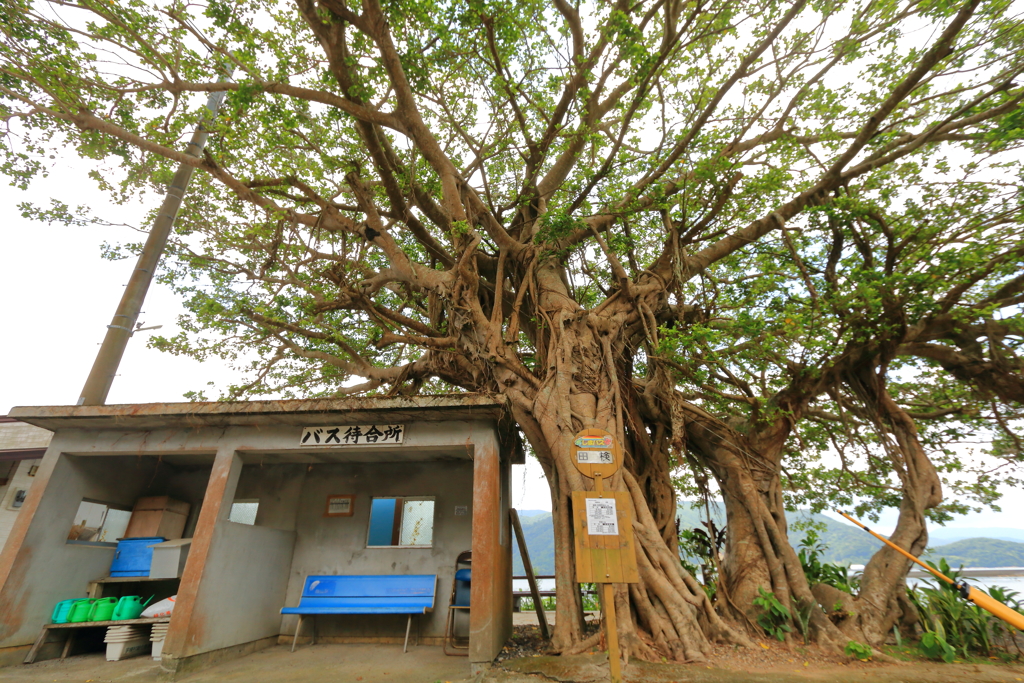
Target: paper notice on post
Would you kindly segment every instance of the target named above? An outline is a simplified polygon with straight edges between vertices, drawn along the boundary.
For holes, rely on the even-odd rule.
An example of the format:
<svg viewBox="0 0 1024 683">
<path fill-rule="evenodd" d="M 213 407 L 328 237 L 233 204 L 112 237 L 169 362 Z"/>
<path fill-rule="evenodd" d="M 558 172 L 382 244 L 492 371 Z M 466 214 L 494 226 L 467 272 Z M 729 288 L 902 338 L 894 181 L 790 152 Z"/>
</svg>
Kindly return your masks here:
<svg viewBox="0 0 1024 683">
<path fill-rule="evenodd" d="M 587 526 L 589 535 L 610 535 L 615 536 L 619 535 L 615 498 L 586 498 L 586 505 Z"/>
</svg>

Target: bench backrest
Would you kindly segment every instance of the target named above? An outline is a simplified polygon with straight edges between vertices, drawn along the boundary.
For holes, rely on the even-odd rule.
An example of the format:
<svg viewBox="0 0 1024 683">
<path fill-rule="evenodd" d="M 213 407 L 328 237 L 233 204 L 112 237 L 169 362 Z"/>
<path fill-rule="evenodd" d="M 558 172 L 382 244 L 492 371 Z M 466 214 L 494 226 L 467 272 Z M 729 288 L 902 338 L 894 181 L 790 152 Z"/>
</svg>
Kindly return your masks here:
<svg viewBox="0 0 1024 683">
<path fill-rule="evenodd" d="M 303 590 L 302 599 L 313 598 L 403 598 L 416 597 L 431 598 L 432 605 L 436 584 L 436 575 L 339 575 L 332 576 L 322 575 L 320 576 L 308 576 Z"/>
</svg>

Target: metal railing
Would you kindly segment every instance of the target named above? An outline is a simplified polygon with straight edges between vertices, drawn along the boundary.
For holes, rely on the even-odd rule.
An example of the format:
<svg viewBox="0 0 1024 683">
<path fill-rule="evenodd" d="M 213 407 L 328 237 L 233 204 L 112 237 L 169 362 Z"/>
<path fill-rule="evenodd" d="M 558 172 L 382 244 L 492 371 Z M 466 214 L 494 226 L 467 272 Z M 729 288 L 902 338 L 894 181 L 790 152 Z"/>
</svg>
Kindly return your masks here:
<svg viewBox="0 0 1024 683">
<path fill-rule="evenodd" d="M 513 589 L 512 593 L 513 601 L 513 612 L 521 612 L 521 602 L 523 598 L 532 599 L 531 591 L 528 588 L 523 590 L 517 590 Z M 553 597 L 557 594 L 555 590 L 538 590 L 540 598 Z M 581 595 L 598 595 L 598 590 L 580 589 Z M 535 579 L 539 580 L 546 579 L 557 579 L 556 575 L 535 575 Z M 527 580 L 530 578 L 525 575 L 513 575 L 512 580 Z"/>
</svg>

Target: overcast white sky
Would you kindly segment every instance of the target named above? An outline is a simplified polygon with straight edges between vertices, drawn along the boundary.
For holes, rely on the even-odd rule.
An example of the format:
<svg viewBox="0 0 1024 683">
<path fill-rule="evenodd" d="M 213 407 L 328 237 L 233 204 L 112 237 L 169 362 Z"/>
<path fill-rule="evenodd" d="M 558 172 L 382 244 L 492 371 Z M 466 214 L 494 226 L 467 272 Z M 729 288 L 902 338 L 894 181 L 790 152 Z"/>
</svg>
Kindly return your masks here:
<svg viewBox="0 0 1024 683">
<path fill-rule="evenodd" d="M 104 219 L 138 225 L 148 207 L 123 208 L 109 205 L 86 176 L 86 166 L 77 160 L 63 160 L 48 180 L 37 184 L 28 193 L 0 184 L 0 206 L 5 207 L 0 254 L 0 291 L 2 295 L 0 350 L 3 360 L 0 376 L 0 415 L 17 405 L 74 405 L 134 264 L 134 259 L 116 262 L 102 259 L 99 246 L 105 241 L 113 243 L 139 241 L 139 234 L 127 228 L 46 226 L 21 218 L 16 205 L 29 199 L 44 205 L 52 195 L 71 205 L 88 204 Z M 222 386 L 236 378 L 230 369 L 216 361 L 201 363 L 146 348 L 149 333 L 142 332 L 131 340 L 108 399 L 109 404 L 181 401 L 186 390 L 203 389 L 210 380 Z M 512 504 L 517 508 L 551 510 L 548 488 L 539 465 L 532 463 L 514 468 Z M 949 527 L 999 527 L 1024 529 L 1024 497 L 1011 493 L 1000 501 L 1004 511 L 973 514 L 952 522 Z M 162 334 L 174 334 L 181 305 L 170 291 L 154 283 L 139 319 L 148 325 L 163 325 Z M 885 516 L 875 528 L 885 533 L 896 523 L 894 514 Z"/>
</svg>

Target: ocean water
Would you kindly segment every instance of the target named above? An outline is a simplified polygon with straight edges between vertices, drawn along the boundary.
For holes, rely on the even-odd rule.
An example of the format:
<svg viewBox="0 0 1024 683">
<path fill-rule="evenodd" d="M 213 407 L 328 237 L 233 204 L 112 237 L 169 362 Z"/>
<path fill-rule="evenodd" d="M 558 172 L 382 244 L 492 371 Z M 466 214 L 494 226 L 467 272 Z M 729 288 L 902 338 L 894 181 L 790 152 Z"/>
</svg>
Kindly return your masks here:
<svg viewBox="0 0 1024 683">
<path fill-rule="evenodd" d="M 1020 594 L 1017 599 L 1024 601 L 1024 576 L 988 576 L 973 578 L 970 573 L 970 570 L 965 570 L 961 576 L 970 584 L 975 587 L 986 591 L 992 586 L 997 586 L 1015 591 Z M 923 579 L 920 577 L 912 577 L 907 579 L 908 585 L 914 585 Z M 934 579 L 929 582 L 933 585 L 938 581 Z"/>
</svg>

